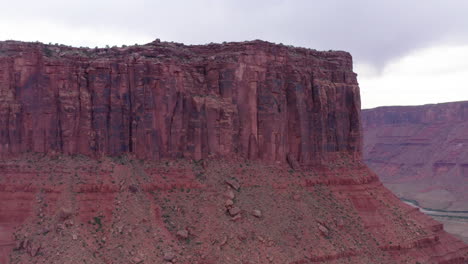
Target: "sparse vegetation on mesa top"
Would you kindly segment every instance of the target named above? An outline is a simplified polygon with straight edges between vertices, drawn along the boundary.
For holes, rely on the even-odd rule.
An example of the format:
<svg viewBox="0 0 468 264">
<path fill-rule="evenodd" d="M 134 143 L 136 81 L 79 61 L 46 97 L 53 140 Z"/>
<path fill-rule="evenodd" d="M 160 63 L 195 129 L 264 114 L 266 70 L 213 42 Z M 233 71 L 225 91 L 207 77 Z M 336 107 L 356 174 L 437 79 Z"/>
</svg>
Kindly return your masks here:
<svg viewBox="0 0 468 264">
<path fill-rule="evenodd" d="M 97 216 L 93 218 L 94 222 L 93 225 L 98 225 L 98 229 L 97 227 L 96 232 L 102 231 L 102 218 L 101 216 Z"/>
<path fill-rule="evenodd" d="M 172 41 L 166 41 L 162 42 L 157 39 L 150 43 L 142 45 L 136 43 L 130 46 L 124 45 L 120 47 L 114 45 L 112 46 L 108 44 L 101 48 L 97 47 L 93 49 L 88 47 L 74 47 L 70 45 L 66 45 L 57 43 L 53 44 L 49 42 L 49 44 L 43 44 L 39 41 L 31 42 L 9 41 L 4 41 L 23 44 L 46 45 L 53 47 L 58 47 L 61 49 L 55 51 L 52 55 L 63 57 L 69 55 L 74 57 L 79 56 L 90 57 L 112 55 L 123 51 L 130 52 L 139 52 L 143 50 L 150 52 L 155 52 L 154 47 L 161 48 L 169 52 L 161 52 L 162 50 L 157 51 L 158 56 L 149 56 L 151 58 L 160 58 L 158 59 L 175 57 L 187 59 L 184 57 L 192 52 L 191 48 L 207 47 L 216 49 L 220 47 L 237 45 L 238 46 L 244 46 L 257 45 L 266 47 L 275 46 L 286 48 L 293 56 L 312 55 L 313 57 L 317 50 L 303 47 L 295 47 L 291 45 L 286 45 L 282 43 L 274 43 L 257 39 L 257 40 L 238 42 L 229 42 L 215 43 L 213 42 L 201 45 L 199 44 L 185 44 Z M 81 52 L 76 52 L 77 49 Z M 149 57 L 144 55 L 144 57 Z"/>
</svg>

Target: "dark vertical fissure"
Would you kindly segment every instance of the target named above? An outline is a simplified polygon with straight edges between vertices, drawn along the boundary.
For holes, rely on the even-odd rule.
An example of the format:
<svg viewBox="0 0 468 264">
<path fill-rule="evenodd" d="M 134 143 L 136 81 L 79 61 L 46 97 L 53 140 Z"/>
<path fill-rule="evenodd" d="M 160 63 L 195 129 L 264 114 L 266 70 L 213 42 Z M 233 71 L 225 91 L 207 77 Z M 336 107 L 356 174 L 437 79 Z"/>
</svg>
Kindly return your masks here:
<svg viewBox="0 0 468 264">
<path fill-rule="evenodd" d="M 106 153 L 109 153 L 114 154 L 110 143 L 111 137 L 111 129 L 110 125 L 111 115 L 111 107 L 112 82 L 112 65 L 110 65 L 109 76 L 109 80 L 107 84 L 109 86 L 104 89 L 108 88 L 107 97 L 107 103 L 106 122 L 106 149 Z"/>
<path fill-rule="evenodd" d="M 268 94 L 268 92 L 266 91 L 262 91 L 262 88 L 264 89 L 268 89 L 267 87 L 262 87 L 263 85 L 267 86 L 266 85 L 266 80 L 264 85 L 261 82 L 261 78 L 259 73 L 256 88 L 256 98 L 257 102 L 256 107 L 256 128 L 257 128 L 256 132 L 255 145 L 256 149 L 255 158 L 258 158 L 259 154 L 264 152 L 258 151 L 262 148 L 260 148 L 260 144 L 264 144 L 262 145 L 265 146 L 265 137 L 263 137 L 263 142 L 260 142 L 260 135 L 265 132 L 264 131 L 260 131 L 261 129 L 261 123 L 262 113 L 260 113 L 264 108 L 259 106 L 262 102 L 261 103 L 260 93 L 263 92 Z M 267 154 L 268 156 L 271 152 Z M 271 144 L 271 142 L 268 143 Z"/>
<path fill-rule="evenodd" d="M 89 74 L 87 68 L 84 72 L 85 84 L 85 86 L 89 93 L 90 97 L 90 114 L 91 124 L 91 128 L 94 133 L 93 144 L 92 144 L 94 149 L 92 150 L 95 152 L 100 149 L 99 148 L 99 143 L 97 139 L 98 135 L 95 124 L 94 101 L 94 92 L 91 88 L 90 85 Z"/>
<path fill-rule="evenodd" d="M 309 159 L 312 160 L 314 159 L 317 153 L 320 142 L 321 141 L 317 139 L 322 135 L 320 134 L 315 126 L 316 121 L 316 117 L 315 114 L 318 102 L 318 96 L 316 87 L 314 85 L 314 72 L 310 73 L 310 83 L 311 103 L 310 112 L 308 113 L 309 121 L 309 126 L 310 136 L 309 134 L 311 151 Z"/>
<path fill-rule="evenodd" d="M 358 112 L 360 108 L 357 104 L 357 99 L 352 89 L 350 94 L 347 94 L 347 102 L 350 106 L 350 111 L 348 120 L 349 122 L 349 128 L 347 142 L 347 150 L 354 152 L 361 152 L 362 146 L 357 145 L 356 142 L 363 142 L 356 137 L 356 130 L 360 133 L 357 133 L 359 135 L 362 137 L 361 133 L 362 129 L 359 115 L 360 113 Z"/>
<path fill-rule="evenodd" d="M 56 108 L 57 118 L 57 132 L 59 140 L 59 147 L 61 152 L 63 152 L 63 136 L 62 127 L 62 123 L 61 112 L 62 114 L 61 108 L 60 93 L 58 90 L 57 94 L 58 93 L 56 97 L 56 104 L 57 110 Z M 59 87 L 58 89 L 60 89 Z"/>
<path fill-rule="evenodd" d="M 80 76 L 78 72 L 76 72 L 76 80 L 78 88 L 78 111 L 77 115 L 78 115 L 75 119 L 75 126 L 73 131 L 74 135 L 73 136 L 76 140 L 77 144 L 75 144 L 74 149 L 73 151 L 77 152 L 81 152 L 80 151 L 77 146 L 80 144 L 81 133 L 80 131 L 82 114 L 81 89 L 81 87 Z"/>
<path fill-rule="evenodd" d="M 15 100 L 22 103 L 21 104 L 21 111 L 19 115 L 16 120 L 17 121 L 16 126 L 16 131 L 17 135 L 16 138 L 17 142 L 15 142 L 19 145 L 18 149 L 18 152 L 24 151 L 24 145 L 22 144 L 26 139 L 26 134 L 24 128 L 24 109 L 22 100 L 21 95 L 21 90 L 19 86 L 18 85 L 17 78 L 17 74 L 15 73 L 13 61 L 11 64 L 11 69 L 13 82 L 13 86 L 15 93 Z"/>
<path fill-rule="evenodd" d="M 176 102 L 170 118 L 169 129 L 168 147 L 168 150 L 172 149 L 172 137 L 173 133 L 172 132 L 174 117 L 176 113 L 179 103 L 180 92 L 176 92 Z"/>
<path fill-rule="evenodd" d="M 8 152 L 11 153 L 11 149 L 12 143 L 11 145 L 10 130 L 10 122 L 11 108 L 9 105 L 6 118 L 6 127 L 5 131 L 6 145 L 7 143 L 8 148 Z M 5 142 L 1 142 L 4 143 L 5 143 Z"/>
<path fill-rule="evenodd" d="M 128 75 L 128 89 L 129 117 L 129 125 L 128 130 L 129 128 L 128 135 L 129 136 L 128 143 L 128 149 L 131 154 L 133 151 L 133 130 L 133 113 L 132 102 L 133 98 L 132 97 L 132 82 L 134 78 L 134 68 L 132 65 L 131 67 L 127 67 Z"/>
</svg>

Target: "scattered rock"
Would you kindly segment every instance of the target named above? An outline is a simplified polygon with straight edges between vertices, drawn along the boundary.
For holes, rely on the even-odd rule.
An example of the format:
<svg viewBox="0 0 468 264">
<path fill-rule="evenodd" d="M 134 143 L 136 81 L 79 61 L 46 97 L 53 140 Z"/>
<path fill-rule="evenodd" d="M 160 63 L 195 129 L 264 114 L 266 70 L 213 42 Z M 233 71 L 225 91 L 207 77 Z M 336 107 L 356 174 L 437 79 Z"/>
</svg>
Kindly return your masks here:
<svg viewBox="0 0 468 264">
<path fill-rule="evenodd" d="M 179 230 L 176 234 L 179 239 L 187 239 L 189 236 L 189 232 L 186 230 Z"/>
<path fill-rule="evenodd" d="M 64 221 L 68 219 L 72 216 L 72 212 L 73 213 L 71 209 L 69 208 L 61 207 L 58 216 L 60 221 Z"/>
<path fill-rule="evenodd" d="M 20 241 L 16 241 L 15 250 L 20 250 L 24 248 L 24 240 L 18 240 Z"/>
<path fill-rule="evenodd" d="M 118 225 L 117 228 L 118 233 L 122 234 L 123 232 L 123 230 L 124 226 L 122 225 Z"/>
<path fill-rule="evenodd" d="M 296 157 L 292 153 L 288 153 L 287 156 L 287 161 L 290 166 L 293 170 L 299 170 L 300 168 L 299 162 L 297 161 Z"/>
<path fill-rule="evenodd" d="M 228 189 L 224 195 L 226 198 L 233 200 L 235 197 L 235 196 L 234 192 L 230 189 Z"/>
<path fill-rule="evenodd" d="M 175 258 L 175 254 L 171 252 L 167 252 L 165 253 L 164 254 L 163 260 L 164 259 L 166 261 L 172 262 Z"/>
<path fill-rule="evenodd" d="M 138 264 L 143 262 L 143 260 L 138 257 L 135 257 L 132 259 L 133 263 Z"/>
<path fill-rule="evenodd" d="M 301 196 L 297 194 L 293 196 L 293 200 L 298 201 L 301 199 Z"/>
<path fill-rule="evenodd" d="M 273 247 L 275 244 L 276 243 L 272 240 L 270 240 L 267 242 L 267 246 L 269 247 Z"/>
<path fill-rule="evenodd" d="M 257 238 L 260 242 L 265 243 L 266 240 L 261 236 L 257 236 Z"/>
<path fill-rule="evenodd" d="M 237 207 L 232 207 L 228 209 L 228 211 L 231 216 L 235 216 L 239 214 L 241 211 L 241 209 Z"/>
<path fill-rule="evenodd" d="M 262 217 L 262 214 L 260 210 L 256 209 L 255 208 L 252 212 L 252 215 L 258 218 Z"/>
<path fill-rule="evenodd" d="M 239 214 L 235 215 L 235 216 L 230 219 L 235 222 L 240 220 L 242 218 L 241 214 Z"/>
<path fill-rule="evenodd" d="M 226 236 L 224 236 L 220 244 L 221 247 L 227 244 L 228 240 L 228 237 Z"/>
<path fill-rule="evenodd" d="M 64 229 L 64 225 L 62 224 L 57 224 L 55 230 L 58 234 L 59 233 L 63 231 Z"/>
<path fill-rule="evenodd" d="M 237 236 L 237 238 L 239 241 L 244 242 L 246 239 L 247 241 L 247 234 L 244 232 L 240 232 Z"/>
<path fill-rule="evenodd" d="M 208 165 L 207 161 L 206 160 L 202 160 L 201 165 L 203 169 L 207 169 Z"/>
<path fill-rule="evenodd" d="M 230 208 L 231 208 L 234 204 L 233 200 L 229 199 L 225 201 L 225 207 Z"/>
<path fill-rule="evenodd" d="M 328 228 L 321 224 L 318 224 L 318 228 L 321 233 L 324 237 L 328 237 L 329 236 L 329 232 Z"/>
<path fill-rule="evenodd" d="M 240 186 L 239 182 L 235 179 L 226 179 L 225 182 L 227 184 L 232 188 L 237 191 L 239 191 L 240 187 Z"/>
<path fill-rule="evenodd" d="M 33 257 L 37 256 L 37 255 L 39 252 L 41 248 L 41 245 L 39 244 L 33 244 L 31 247 L 30 251 L 29 252 L 30 256 Z"/>
<path fill-rule="evenodd" d="M 340 229 L 344 227 L 345 226 L 345 222 L 341 219 L 336 219 L 335 222 L 336 227 L 338 227 Z"/>
<path fill-rule="evenodd" d="M 68 228 L 74 225 L 74 224 L 73 220 L 69 219 L 64 222 L 64 223 L 67 228 Z"/>
<path fill-rule="evenodd" d="M 26 239 L 22 241 L 16 246 L 18 250 L 25 249 L 28 254 L 32 257 L 36 257 L 39 252 L 41 248 L 41 244 L 35 243 L 34 244 L 32 240 Z"/>
<path fill-rule="evenodd" d="M 132 186 L 131 184 L 128 188 L 131 193 L 135 193 L 138 192 L 138 186 L 132 184 Z"/>
</svg>

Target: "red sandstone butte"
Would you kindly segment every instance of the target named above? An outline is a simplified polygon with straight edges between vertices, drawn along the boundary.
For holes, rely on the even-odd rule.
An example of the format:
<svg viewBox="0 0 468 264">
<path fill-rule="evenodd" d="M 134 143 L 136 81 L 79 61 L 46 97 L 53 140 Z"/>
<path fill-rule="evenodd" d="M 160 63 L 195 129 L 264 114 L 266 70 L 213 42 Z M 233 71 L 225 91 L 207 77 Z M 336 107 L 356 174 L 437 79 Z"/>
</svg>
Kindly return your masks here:
<svg viewBox="0 0 468 264">
<path fill-rule="evenodd" d="M 28 152 L 98 155 L 116 155 L 133 152 L 137 158 L 154 160 L 181 157 L 199 159 L 210 157 L 229 157 L 233 155 L 268 161 L 284 161 L 288 153 L 305 165 L 315 164 L 327 159 L 329 155 L 338 152 L 353 156 L 360 154 L 359 91 L 350 55 L 345 52 L 325 52 L 281 46 L 259 41 L 223 45 L 185 46 L 180 44 L 155 42 L 144 46 L 92 50 L 13 42 L 1 42 L 0 73 L 1 95 L 0 154 L 7 156 Z"/>
<path fill-rule="evenodd" d="M 259 41 L 191 46 L 157 41 L 143 46 L 103 49 L 87 49 L 8 41 L 0 44 L 0 263 L 188 263 L 193 264 L 246 263 L 356 263 L 467 263 L 468 246 L 446 233 L 440 224 L 411 207 L 400 202 L 361 161 L 360 95 L 350 53 L 336 51 L 322 52 Z M 261 213 L 261 218 L 251 214 L 255 210 Z"/>
</svg>

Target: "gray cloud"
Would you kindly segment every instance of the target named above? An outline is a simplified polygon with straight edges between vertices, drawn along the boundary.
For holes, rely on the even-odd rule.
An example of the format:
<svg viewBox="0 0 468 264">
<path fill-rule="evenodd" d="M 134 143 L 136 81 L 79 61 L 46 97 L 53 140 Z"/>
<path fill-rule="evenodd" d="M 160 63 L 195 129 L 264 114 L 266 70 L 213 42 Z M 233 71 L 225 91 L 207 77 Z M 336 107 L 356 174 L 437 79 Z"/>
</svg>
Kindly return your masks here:
<svg viewBox="0 0 468 264">
<path fill-rule="evenodd" d="M 422 1 L 404 0 L 356 0 L 352 1 L 344 0 L 315 1 L 311 0 L 259 0 L 255 1 L 239 0 L 200 0 L 194 1 L 130 0 L 103 0 L 59 1 L 55 0 L 33 1 L 16 0 L 3 5 L 0 11 L 0 23 L 6 23 L 14 27 L 17 21 L 32 23 L 43 21 L 67 26 L 71 31 L 81 28 L 111 30 L 120 34 L 124 37 L 133 33 L 146 36 L 150 39 L 159 38 L 163 40 L 196 44 L 214 42 L 260 39 L 281 43 L 320 49 L 337 49 L 350 51 L 358 62 L 369 63 L 378 67 L 413 50 L 441 43 L 468 43 L 468 0 L 426 0 Z M 127 43 L 109 43 L 109 45 L 132 44 L 136 41 L 129 38 Z M 95 46 L 92 38 L 82 41 L 90 46 Z M 64 39 L 63 43 L 76 45 Z"/>
</svg>

